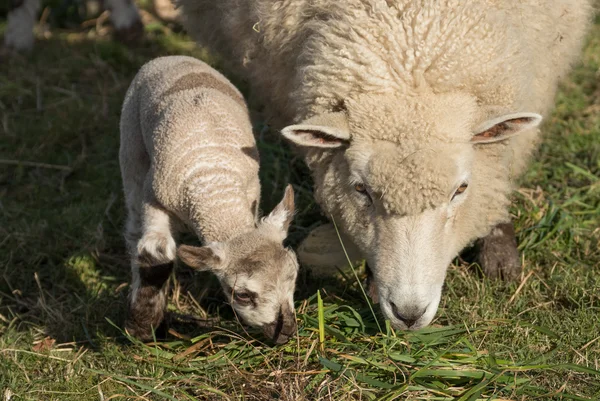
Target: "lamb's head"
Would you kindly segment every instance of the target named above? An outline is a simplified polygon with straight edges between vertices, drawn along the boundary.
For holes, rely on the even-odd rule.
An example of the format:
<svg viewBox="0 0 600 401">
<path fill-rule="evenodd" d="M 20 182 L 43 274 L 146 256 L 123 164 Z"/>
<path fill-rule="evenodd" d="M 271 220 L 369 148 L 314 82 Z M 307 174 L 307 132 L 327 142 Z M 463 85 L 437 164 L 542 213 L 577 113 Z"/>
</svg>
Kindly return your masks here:
<svg viewBox="0 0 600 401">
<path fill-rule="evenodd" d="M 178 248 L 178 256 L 188 265 L 199 270 L 210 270 L 218 277 L 227 298 L 239 318 L 250 326 L 262 328 L 266 336 L 278 343 L 284 343 L 296 333 L 296 324 L 293 297 L 298 268 L 297 260 L 294 251 L 282 246 L 294 213 L 294 195 L 292 187 L 288 185 L 283 199 L 270 214 L 257 223 L 254 229 L 224 242 L 213 242 L 201 247 L 183 245 Z"/>
<path fill-rule="evenodd" d="M 286 127 L 282 132 L 285 137 L 306 150 L 308 163 L 314 174 L 316 199 L 361 251 L 372 271 L 377 296 L 383 312 L 396 328 L 416 330 L 431 323 L 438 307 L 447 268 L 457 253 L 473 239 L 473 233 L 481 235 L 482 227 L 494 220 L 492 216 L 482 216 L 479 212 L 486 209 L 480 205 L 489 196 L 507 197 L 505 188 L 486 188 L 491 177 L 489 166 L 483 175 L 478 170 L 483 160 L 488 164 L 502 152 L 490 151 L 494 145 L 506 149 L 500 142 L 514 135 L 533 130 L 542 118 L 534 113 L 484 114 L 468 96 L 436 96 L 426 102 L 398 99 L 393 105 L 379 99 L 366 104 L 347 102 L 346 111 L 316 116 L 302 123 Z M 498 162 L 499 176 L 508 169 Z"/>
</svg>

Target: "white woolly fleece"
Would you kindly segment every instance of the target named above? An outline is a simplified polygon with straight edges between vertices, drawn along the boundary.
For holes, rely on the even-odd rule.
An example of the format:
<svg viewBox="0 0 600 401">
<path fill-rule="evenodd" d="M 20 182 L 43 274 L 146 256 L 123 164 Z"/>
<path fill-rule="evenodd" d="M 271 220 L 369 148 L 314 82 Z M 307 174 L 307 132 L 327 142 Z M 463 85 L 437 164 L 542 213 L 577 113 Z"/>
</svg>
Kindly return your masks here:
<svg viewBox="0 0 600 401">
<path fill-rule="evenodd" d="M 200 237 L 207 241 L 224 241 L 254 228 L 256 208 L 259 202 L 260 185 L 258 177 L 258 154 L 247 109 L 242 95 L 226 78 L 203 62 L 190 57 L 175 56 L 155 59 L 142 67 L 126 94 L 121 121 L 121 165 L 126 195 L 132 191 L 135 184 L 127 185 L 127 177 L 138 180 L 146 174 L 136 174 L 150 160 L 149 172 L 144 188 L 146 198 L 158 202 L 161 206 L 192 226 Z"/>
<path fill-rule="evenodd" d="M 287 138 L 303 148 L 306 161 L 313 173 L 316 200 L 367 257 L 382 296 L 387 297 L 383 311 L 397 327 L 406 328 L 397 316 L 424 314 L 411 328 L 428 325 L 436 310 L 445 272 L 453 256 L 472 240 L 487 235 L 495 225 L 508 221 L 509 195 L 516 177 L 523 171 L 540 135 L 536 124 L 551 110 L 558 80 L 568 72 L 579 53 L 592 13 L 591 0 L 343 0 L 220 0 L 178 0 L 186 30 L 203 45 L 222 55 L 231 68 L 246 78 L 265 103 L 273 123 Z M 499 132 L 513 127 L 505 118 L 520 115 L 510 138 L 496 141 L 494 132 L 479 138 L 493 138 L 471 143 L 479 128 L 494 125 Z M 451 199 L 462 180 L 468 180 L 468 190 L 456 200 Z M 311 134 L 317 125 L 323 126 L 318 136 Z"/>
</svg>

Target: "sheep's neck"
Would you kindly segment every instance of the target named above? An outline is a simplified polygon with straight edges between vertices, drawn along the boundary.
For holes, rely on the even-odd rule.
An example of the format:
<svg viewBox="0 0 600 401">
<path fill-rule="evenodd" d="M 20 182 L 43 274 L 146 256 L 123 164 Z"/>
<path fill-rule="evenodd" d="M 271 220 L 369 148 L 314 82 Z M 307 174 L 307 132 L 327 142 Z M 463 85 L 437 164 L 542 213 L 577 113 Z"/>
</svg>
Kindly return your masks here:
<svg viewBox="0 0 600 401">
<path fill-rule="evenodd" d="M 206 242 L 220 242 L 229 240 L 235 237 L 248 232 L 255 228 L 255 220 L 254 215 L 249 208 L 235 207 L 235 208 L 228 204 L 224 204 L 216 210 L 211 210 L 210 213 L 203 213 L 199 211 L 190 210 L 190 219 L 193 228 L 197 235 Z"/>
</svg>

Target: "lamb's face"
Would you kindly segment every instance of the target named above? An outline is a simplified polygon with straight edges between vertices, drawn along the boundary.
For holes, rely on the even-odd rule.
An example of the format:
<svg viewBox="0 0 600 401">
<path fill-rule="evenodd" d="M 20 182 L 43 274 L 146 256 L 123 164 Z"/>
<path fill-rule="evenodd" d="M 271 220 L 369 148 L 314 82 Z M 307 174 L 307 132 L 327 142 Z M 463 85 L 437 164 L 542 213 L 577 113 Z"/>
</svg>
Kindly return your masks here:
<svg viewBox="0 0 600 401">
<path fill-rule="evenodd" d="M 253 229 L 225 242 L 210 243 L 202 247 L 197 247 L 182 245 L 177 252 L 180 258 L 188 265 L 199 270 L 210 270 L 218 277 L 228 301 L 241 321 L 251 326 L 262 328 L 266 336 L 278 343 L 286 343 L 296 333 L 296 323 L 293 297 L 298 268 L 295 252 L 282 246 L 294 213 L 293 189 L 289 185 L 284 197 L 278 206 Z"/>
<path fill-rule="evenodd" d="M 232 255 L 224 272 L 219 278 L 226 296 L 241 321 L 251 326 L 262 328 L 267 336 L 277 343 L 287 342 L 296 332 L 296 323 L 293 298 L 298 268 L 297 260 L 294 252 L 283 247 L 280 241 L 275 241 L 268 231 L 259 226 L 255 232 L 233 240 L 229 245 Z"/>
<path fill-rule="evenodd" d="M 472 132 L 457 132 L 457 140 L 416 142 L 380 140 L 359 132 L 355 135 L 336 127 L 332 129 L 311 124 L 292 126 L 285 129 L 282 134 L 296 143 L 310 148 L 309 159 L 328 162 L 326 166 L 312 166 L 315 171 L 316 195 L 322 207 L 335 218 L 337 223 L 359 248 L 371 268 L 378 297 L 383 313 L 395 328 L 414 330 L 428 325 L 434 317 L 440 301 L 442 288 L 447 268 L 454 256 L 466 245 L 470 238 L 464 235 L 464 228 L 478 218 L 486 218 L 469 212 L 471 204 L 477 192 L 484 190 L 485 183 L 477 182 L 473 169 L 476 147 L 489 142 L 497 141 L 539 124 L 541 117 L 531 113 L 511 114 L 485 123 Z"/>
</svg>

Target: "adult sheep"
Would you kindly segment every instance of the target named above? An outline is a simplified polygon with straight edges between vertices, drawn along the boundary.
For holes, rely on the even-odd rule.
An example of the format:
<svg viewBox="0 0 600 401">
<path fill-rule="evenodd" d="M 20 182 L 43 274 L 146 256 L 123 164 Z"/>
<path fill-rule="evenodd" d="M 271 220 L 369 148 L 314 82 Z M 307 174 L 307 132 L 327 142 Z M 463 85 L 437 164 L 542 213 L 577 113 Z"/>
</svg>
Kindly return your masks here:
<svg viewBox="0 0 600 401">
<path fill-rule="evenodd" d="M 431 323 L 437 309 L 447 268 L 454 256 L 474 240 L 482 238 L 479 259 L 488 275 L 513 278 L 520 273 L 520 263 L 508 210 L 511 185 L 523 170 L 538 140 L 540 119 L 551 110 L 558 79 L 566 74 L 579 53 L 592 12 L 589 0 L 345 0 L 179 0 L 186 29 L 198 42 L 221 54 L 234 70 L 249 80 L 254 96 L 259 95 L 285 137 L 301 148 L 315 181 L 315 197 L 322 208 L 352 240 L 370 265 L 382 310 L 395 328 L 416 329 Z"/>
</svg>

